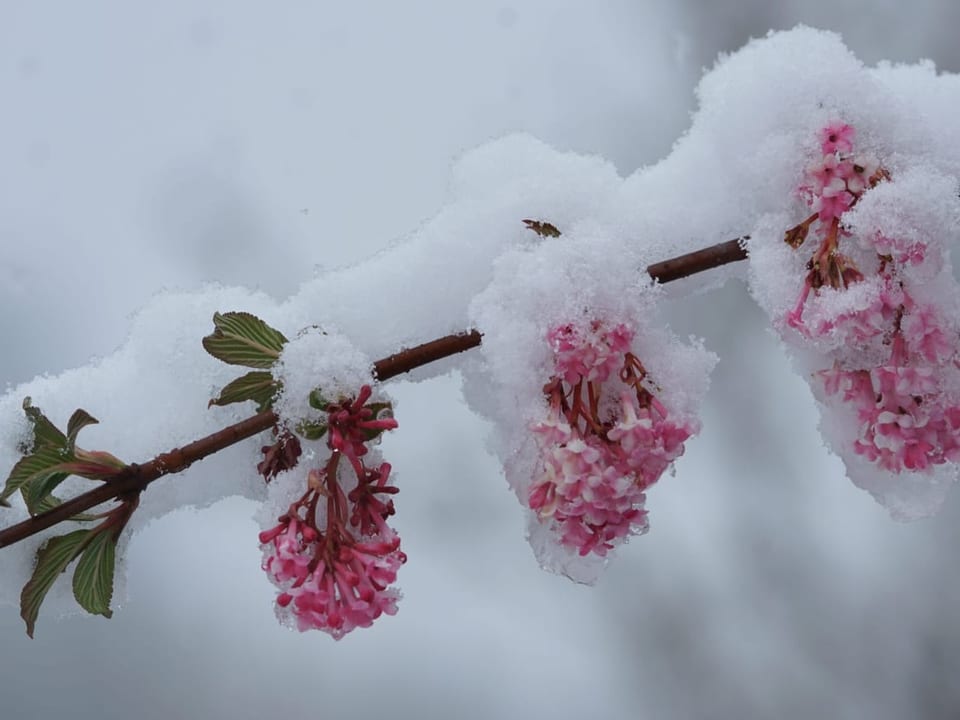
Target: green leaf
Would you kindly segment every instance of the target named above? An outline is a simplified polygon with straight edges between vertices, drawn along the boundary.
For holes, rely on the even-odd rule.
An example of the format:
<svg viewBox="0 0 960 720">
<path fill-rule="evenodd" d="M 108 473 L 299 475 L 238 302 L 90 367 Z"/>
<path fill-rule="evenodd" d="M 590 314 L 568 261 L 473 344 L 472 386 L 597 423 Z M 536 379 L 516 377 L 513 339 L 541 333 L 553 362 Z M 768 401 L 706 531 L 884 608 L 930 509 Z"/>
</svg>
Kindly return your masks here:
<svg viewBox="0 0 960 720">
<path fill-rule="evenodd" d="M 372 411 L 374 419 L 383 419 L 382 414 L 385 409 L 390 411 L 385 417 L 393 417 L 392 404 L 388 402 L 376 402 L 367 404 L 365 407 Z"/>
<path fill-rule="evenodd" d="M 123 462 L 106 452 L 88 452 L 76 447 L 76 438 L 82 428 L 98 421 L 81 408 L 75 411 L 68 422 L 68 434 L 64 436 L 27 398 L 24 402 L 24 410 L 34 428 L 34 439 L 32 447 L 23 449 L 31 453 L 22 458 L 12 469 L 0 494 L 0 504 L 9 506 L 8 498 L 19 490 L 23 496 L 29 512 L 35 516 L 50 506 L 50 493 L 71 474 L 79 475 L 90 479 L 106 479 L 125 466 Z"/>
<path fill-rule="evenodd" d="M 18 490 L 24 489 L 24 497 L 29 506 L 26 489 L 30 484 L 38 480 L 42 481 L 48 477 L 60 475 L 59 479 L 54 480 L 48 492 L 58 485 L 68 474 L 61 472 L 57 474 L 55 468 L 71 458 L 65 458 L 59 449 L 50 445 L 37 448 L 35 453 L 22 458 L 13 468 L 8 477 L 3 491 L 0 495 L 0 500 L 6 500 Z"/>
<path fill-rule="evenodd" d="M 77 409 L 69 419 L 67 427 L 66 446 L 68 450 L 72 451 L 75 446 L 77 436 L 80 430 L 89 425 L 98 423 L 98 420 L 94 418 L 85 411 L 81 409 Z"/>
<path fill-rule="evenodd" d="M 22 452 L 31 454 L 24 457 L 15 465 L 8 476 L 3 490 L 0 494 L 0 504 L 9 506 L 7 499 L 49 468 L 72 458 L 72 453 L 67 452 L 68 438 L 36 407 L 32 406 L 31 397 L 26 397 L 23 402 L 23 409 L 33 427 L 33 443 L 28 447 L 21 447 Z M 78 411 L 73 414 L 75 418 L 84 411 Z"/>
<path fill-rule="evenodd" d="M 35 516 L 41 512 L 43 507 L 47 507 L 49 504 L 47 500 L 55 489 L 69 476 L 65 473 L 59 473 L 53 472 L 40 477 L 35 481 L 25 485 L 22 489 L 24 501 L 30 514 Z"/>
<path fill-rule="evenodd" d="M 24 411 L 33 426 L 34 435 L 33 446 L 23 449 L 24 453 L 30 452 L 37 447 L 45 445 L 51 445 L 63 448 L 66 444 L 66 438 L 62 432 L 54 426 L 38 408 L 32 406 L 30 397 L 26 397 L 23 402 Z"/>
<path fill-rule="evenodd" d="M 274 379 L 270 372 L 264 371 L 251 371 L 231 382 L 222 389 L 218 397 L 209 401 L 208 407 L 214 405 L 223 406 L 234 403 L 252 400 L 258 404 L 258 413 L 271 407 L 274 400 L 281 386 L 279 382 Z"/>
<path fill-rule="evenodd" d="M 295 428 L 296 432 L 307 440 L 320 440 L 327 431 L 328 427 L 326 423 L 321 421 L 301 421 Z"/>
<path fill-rule="evenodd" d="M 313 408 L 318 410 L 325 411 L 330 403 L 322 394 L 320 388 L 315 388 L 310 393 L 308 397 L 309 405 Z"/>
<path fill-rule="evenodd" d="M 71 475 L 93 480 L 107 480 L 115 476 L 122 465 L 118 466 L 119 461 L 109 464 L 102 464 L 95 458 L 88 460 L 81 458 L 69 458 L 68 461 L 49 466 L 27 479 L 21 488 L 22 495 L 29 511 L 34 515 L 40 512 L 37 508 L 41 505 L 46 497 Z M 30 457 L 36 459 L 36 455 Z"/>
<path fill-rule="evenodd" d="M 83 529 L 75 531 L 63 536 L 51 538 L 39 549 L 33 574 L 22 590 L 21 597 L 21 616 L 25 622 L 28 636 L 32 638 L 40 607 L 48 591 L 59 576 L 76 557 L 82 549 L 91 531 Z"/>
<path fill-rule="evenodd" d="M 215 313 L 213 320 L 215 327 L 214 332 L 202 339 L 203 347 L 213 356 L 227 363 L 256 368 L 270 368 L 278 359 L 283 346 L 287 341 L 285 336 L 254 315 L 244 312 L 229 312 L 223 314 Z"/>
<path fill-rule="evenodd" d="M 59 463 L 59 464 L 48 467 L 28 479 L 21 489 L 24 500 L 28 510 L 33 516 L 42 512 L 42 508 L 47 506 L 46 500 L 57 487 L 68 477 L 72 474 L 77 474 L 78 464 L 74 463 Z"/>
<path fill-rule="evenodd" d="M 74 571 L 73 590 L 77 602 L 89 613 L 102 615 L 109 618 L 113 615 L 109 605 L 112 598 L 115 563 L 116 539 L 110 530 L 105 529 L 95 533 L 83 547 L 82 554 Z"/>
<path fill-rule="evenodd" d="M 49 494 L 38 502 L 34 507 L 32 511 L 34 515 L 40 514 L 54 508 L 63 502 L 61 499 L 51 494 Z M 90 513 L 80 513 L 69 518 L 71 521 L 80 522 L 87 522 L 95 520 L 100 517 Z"/>
</svg>

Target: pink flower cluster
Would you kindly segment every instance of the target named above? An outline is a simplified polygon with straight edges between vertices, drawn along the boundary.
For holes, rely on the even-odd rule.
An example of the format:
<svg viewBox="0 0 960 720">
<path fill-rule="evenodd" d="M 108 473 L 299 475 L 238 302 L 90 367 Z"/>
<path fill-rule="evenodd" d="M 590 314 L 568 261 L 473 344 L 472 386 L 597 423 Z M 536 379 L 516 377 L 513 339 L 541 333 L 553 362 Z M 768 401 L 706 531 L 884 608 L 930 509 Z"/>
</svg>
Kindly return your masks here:
<svg viewBox="0 0 960 720">
<path fill-rule="evenodd" d="M 837 395 L 854 406 L 860 426 L 859 436 L 854 445 L 855 451 L 890 472 L 921 471 L 946 462 L 960 460 L 960 406 L 954 402 L 944 402 L 944 395 L 940 390 L 934 368 L 890 365 L 865 370 L 831 370 L 821 373 L 827 394 Z"/>
<path fill-rule="evenodd" d="M 854 446 L 856 452 L 889 472 L 922 471 L 949 461 L 960 461 L 960 400 L 945 388 L 946 374 L 955 375 L 960 351 L 956 334 L 949 331 L 939 309 L 933 305 L 917 303 L 904 286 L 896 293 L 881 293 L 885 312 L 873 314 L 892 316 L 886 326 L 875 323 L 869 327 L 889 349 L 889 359 L 882 365 L 869 368 L 850 368 L 838 361 L 833 368 L 819 373 L 826 395 L 837 397 L 852 407 L 856 414 L 859 430 Z M 863 333 L 863 342 L 871 339 L 869 334 Z"/>
<path fill-rule="evenodd" d="M 890 177 L 872 158 L 851 158 L 855 130 L 848 125 L 835 123 L 820 131 L 824 158 L 808 170 L 808 183 L 802 187 L 815 214 L 786 233 L 785 241 L 796 249 L 802 244 L 812 223 L 819 220 L 821 242 L 808 264 L 809 270 L 796 307 L 786 316 L 787 324 L 799 330 L 804 337 L 814 340 L 831 334 L 842 342 L 832 356 L 833 367 L 817 374 L 827 397 L 838 399 L 854 412 L 858 428 L 852 450 L 889 472 L 922 471 L 946 462 L 960 460 L 960 399 L 947 390 L 947 375 L 956 375 L 960 356 L 960 336 L 950 328 L 944 312 L 934 304 L 917 300 L 912 276 L 901 272 L 905 266 L 933 262 L 923 243 L 878 235 L 857 240 L 873 254 L 862 259 L 861 266 L 871 268 L 869 284 L 853 260 L 839 251 L 840 242 L 849 235 L 841 217 L 867 189 Z M 802 315 L 811 293 L 818 293 L 825 284 L 842 292 L 855 282 L 868 295 L 856 310 L 837 313 L 829 321 L 807 322 Z M 864 366 L 864 358 L 887 358 L 876 365 Z"/>
<path fill-rule="evenodd" d="M 365 466 L 366 444 L 383 432 L 398 427 L 393 417 L 376 418 L 376 406 L 367 405 L 373 391 L 365 384 L 357 396 L 327 405 L 327 445 L 332 453 L 324 466 L 309 471 L 306 491 L 279 520 L 276 526 L 258 536 L 265 553 L 263 568 L 282 591 L 277 598 L 278 613 L 293 615 L 300 630 L 322 629 L 338 640 L 356 627 L 367 627 L 382 614 L 395 614 L 399 593 L 390 587 L 406 557 L 400 550 L 400 538 L 385 522 L 395 512 L 391 497 L 398 489 L 388 483 L 391 467 L 386 461 L 375 468 Z M 345 493 L 341 476 L 352 473 L 356 485 Z"/>
<path fill-rule="evenodd" d="M 815 213 L 785 233 L 785 241 L 796 250 L 805 241 L 814 222 L 819 222 L 820 243 L 807 265 L 808 271 L 798 303 L 787 319 L 790 326 L 803 329 L 802 315 L 804 305 L 811 291 L 816 291 L 823 287 L 844 288 L 863 279 L 863 275 L 849 256 L 839 251 L 840 240 L 848 234 L 840 222 L 841 215 L 853 206 L 866 190 L 890 176 L 871 155 L 851 156 L 855 130 L 846 124 L 834 123 L 820 131 L 822 158 L 808 167 L 806 180 L 799 190 Z"/>
<path fill-rule="evenodd" d="M 807 171 L 809 184 L 802 188 L 809 196 L 811 206 L 821 223 L 828 223 L 839 218 L 841 214 L 851 207 L 867 188 L 876 183 L 880 167 L 876 159 L 869 155 L 852 156 L 855 133 L 853 126 L 835 122 L 820 131 L 822 158 L 810 166 Z"/>
<path fill-rule="evenodd" d="M 554 353 L 554 374 L 543 389 L 548 402 L 546 416 L 531 426 L 540 451 L 539 469 L 530 486 L 528 501 L 542 523 L 551 523 L 562 545 L 577 551 L 582 556 L 592 553 L 602 557 L 631 534 L 640 534 L 648 530 L 644 491 L 659 479 L 664 470 L 684 452 L 684 441 L 698 430 L 695 422 L 672 419 L 668 410 L 656 397 L 644 367 L 630 349 L 634 333 L 627 325 L 594 321 L 586 325 L 568 324 L 552 328 L 547 338 Z"/>
</svg>

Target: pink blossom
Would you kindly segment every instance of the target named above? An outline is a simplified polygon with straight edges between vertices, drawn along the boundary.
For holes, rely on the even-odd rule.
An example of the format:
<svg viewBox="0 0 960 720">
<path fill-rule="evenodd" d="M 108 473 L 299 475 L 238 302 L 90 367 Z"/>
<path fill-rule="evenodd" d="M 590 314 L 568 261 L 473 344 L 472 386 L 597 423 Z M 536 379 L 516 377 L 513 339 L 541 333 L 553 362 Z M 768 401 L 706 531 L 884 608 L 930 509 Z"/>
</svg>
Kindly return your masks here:
<svg viewBox="0 0 960 720">
<path fill-rule="evenodd" d="M 356 627 L 367 627 L 382 614 L 394 615 L 400 592 L 390 587 L 406 557 L 400 550 L 400 539 L 385 521 L 396 512 L 391 497 L 398 489 L 388 483 L 391 467 L 387 462 L 375 467 L 365 466 L 366 444 L 382 431 L 397 427 L 393 418 L 375 418 L 375 411 L 384 404 L 367 405 L 373 391 L 364 385 L 357 396 L 327 405 L 327 446 L 332 451 L 324 467 L 309 470 L 305 493 L 291 505 L 276 526 L 259 534 L 264 553 L 263 568 L 278 587 L 277 614 L 291 617 L 299 630 L 320 629 L 339 639 Z M 357 485 L 347 495 L 339 483 L 340 463 L 343 458 L 356 476 Z"/>
<path fill-rule="evenodd" d="M 374 436 L 385 430 L 397 428 L 397 423 L 392 417 L 378 418 L 374 417 L 374 410 L 366 405 L 372 394 L 370 385 L 363 385 L 356 398 L 342 400 L 338 403 L 332 403 L 327 406 L 328 420 L 328 444 L 331 450 L 342 451 L 351 456 L 358 457 L 366 453 L 366 443 Z"/>
<path fill-rule="evenodd" d="M 845 176 L 847 188 L 853 194 L 858 196 L 871 186 L 872 179 L 875 178 L 880 170 L 880 166 L 878 160 L 872 155 L 860 155 L 849 161 L 851 168 L 851 172 Z"/>
<path fill-rule="evenodd" d="M 826 126 L 820 131 L 819 137 L 823 154 L 838 153 L 844 154 L 852 151 L 855 132 L 854 127 L 837 121 Z"/>
<path fill-rule="evenodd" d="M 927 256 L 927 244 L 921 241 L 913 241 L 898 237 L 893 237 L 878 233 L 871 238 L 870 243 L 879 255 L 890 256 L 896 263 L 911 265 L 917 265 L 924 262 Z"/>
<path fill-rule="evenodd" d="M 864 277 L 851 258 L 840 251 L 840 243 L 851 234 L 841 223 L 841 216 L 872 186 L 889 176 L 874 157 L 862 154 L 852 158 L 854 131 L 849 125 L 834 123 L 820 131 L 822 159 L 809 167 L 802 189 L 816 215 L 786 232 L 785 241 L 793 248 L 801 247 L 814 220 L 819 221 L 820 243 L 810 259 L 806 277 L 796 306 L 785 317 L 787 325 L 797 328 L 804 337 L 814 339 L 829 333 L 842 342 L 842 351 L 836 351 L 834 368 L 817 374 L 828 399 L 849 407 L 858 427 L 852 450 L 883 469 L 895 473 L 929 471 L 933 466 L 960 459 L 960 409 L 943 376 L 960 368 L 960 336 L 946 324 L 944 311 L 932 304 L 915 302 L 912 276 L 901 272 L 901 267 L 929 262 L 925 243 L 880 233 L 859 240 L 860 247 L 877 252 L 876 277 L 880 280 L 862 288 L 861 292 L 874 293 L 858 308 L 814 325 L 804 321 L 803 310 L 810 297 L 826 285 L 841 293 Z M 861 353 L 872 360 L 858 367 Z M 878 351 L 887 359 L 875 365 Z"/>
<path fill-rule="evenodd" d="M 845 188 L 837 190 L 835 183 L 830 185 L 824 191 L 820 196 L 816 198 L 812 205 L 812 209 L 817 213 L 821 222 L 829 222 L 839 217 L 850 208 L 854 200 L 854 196 L 847 192 Z"/>
<path fill-rule="evenodd" d="M 591 323 L 587 328 L 570 324 L 558 326 L 548 332 L 548 341 L 555 352 L 555 361 L 559 375 L 568 383 L 574 383 L 578 377 L 591 381 L 603 382 L 617 369 L 618 358 L 628 347 L 633 334 L 622 324 L 610 328 L 598 323 Z"/>
<path fill-rule="evenodd" d="M 905 343 L 910 350 L 917 353 L 927 362 L 935 365 L 945 362 L 956 354 L 956 338 L 951 342 L 939 312 L 934 306 L 927 304 L 922 305 L 915 305 L 903 314 L 900 326 Z"/>
<path fill-rule="evenodd" d="M 808 337 L 816 338 L 832 333 L 842 343 L 851 347 L 866 348 L 879 337 L 889 341 L 898 314 L 901 310 L 904 296 L 901 288 L 887 276 L 881 284 L 870 284 L 864 289 L 875 291 L 864 306 L 854 311 L 842 313 L 815 326 L 803 326 L 802 329 Z"/>
<path fill-rule="evenodd" d="M 399 550 L 399 538 L 394 534 L 373 537 L 363 542 L 337 542 L 321 535 L 316 540 L 308 541 L 302 532 L 310 526 L 284 515 L 272 542 L 268 538 L 274 531 L 261 534 L 261 542 L 268 545 L 263 567 L 282 591 L 277 597 L 278 613 L 293 615 L 299 630 L 322 629 L 337 639 L 357 627 L 367 627 L 382 614 L 395 614 L 399 592 L 387 587 L 395 581 L 397 571 L 406 558 Z"/>
<path fill-rule="evenodd" d="M 364 476 L 358 479 L 358 484 L 348 495 L 348 500 L 354 505 L 350 517 L 350 525 L 359 528 L 362 535 L 371 535 L 388 533 L 385 520 L 396 513 L 393 500 L 389 498 L 379 498 L 378 495 L 392 495 L 399 492 L 399 488 L 387 484 L 392 467 L 389 463 L 384 462 L 377 468 L 364 468 Z"/>
<path fill-rule="evenodd" d="M 811 190 L 815 193 L 822 193 L 824 187 L 828 186 L 836 179 L 840 177 L 837 172 L 837 167 L 840 161 L 837 158 L 836 154 L 832 153 L 825 155 L 818 161 L 810 165 L 807 169 L 807 175 L 814 180 Z"/>
<path fill-rule="evenodd" d="M 560 410 L 557 406 L 541 421 L 532 425 L 530 429 L 540 437 L 538 439 L 542 446 L 564 445 L 573 438 L 571 427 Z"/>
<path fill-rule="evenodd" d="M 568 324 L 553 328 L 547 337 L 554 351 L 554 375 L 544 388 L 548 400 L 546 417 L 530 426 L 540 450 L 540 463 L 526 500 L 541 522 L 550 524 L 561 544 L 583 555 L 593 554 L 602 557 L 632 534 L 642 534 L 648 527 L 644 490 L 655 482 L 671 463 L 683 453 L 683 444 L 696 430 L 694 422 L 679 423 L 669 418 L 670 413 L 646 385 L 646 370 L 630 349 L 634 332 L 623 323 L 609 327 L 599 320 L 585 326 Z"/>
<path fill-rule="evenodd" d="M 842 399 L 855 408 L 861 428 L 853 450 L 890 472 L 921 471 L 957 458 L 960 442 L 957 433 L 960 409 L 941 393 L 934 368 L 883 366 L 867 371 L 847 371 L 837 370 L 821 373 L 827 395 L 842 394 Z"/>
</svg>

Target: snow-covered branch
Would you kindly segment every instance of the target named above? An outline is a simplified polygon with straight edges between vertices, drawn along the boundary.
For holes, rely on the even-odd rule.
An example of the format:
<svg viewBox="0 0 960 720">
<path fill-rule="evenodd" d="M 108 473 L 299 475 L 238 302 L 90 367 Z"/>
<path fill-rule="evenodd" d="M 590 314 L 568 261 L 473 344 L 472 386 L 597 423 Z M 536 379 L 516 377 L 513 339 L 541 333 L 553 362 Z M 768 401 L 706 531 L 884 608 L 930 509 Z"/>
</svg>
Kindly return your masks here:
<svg viewBox="0 0 960 720">
<path fill-rule="evenodd" d="M 109 500 L 141 492 L 150 484 L 161 477 L 181 472 L 194 463 L 250 437 L 272 428 L 277 424 L 277 414 L 271 410 L 266 410 L 181 447 L 160 454 L 144 464 L 129 464 L 119 469 L 99 486 L 12 526 L 0 530 L 0 548 L 11 545 L 100 505 Z M 383 381 L 430 363 L 479 346 L 483 335 L 477 329 L 438 338 L 398 352 L 375 362 L 374 367 L 376 379 Z M 650 265 L 646 271 L 654 279 L 665 283 L 746 258 L 741 239 L 736 239 Z"/>
</svg>

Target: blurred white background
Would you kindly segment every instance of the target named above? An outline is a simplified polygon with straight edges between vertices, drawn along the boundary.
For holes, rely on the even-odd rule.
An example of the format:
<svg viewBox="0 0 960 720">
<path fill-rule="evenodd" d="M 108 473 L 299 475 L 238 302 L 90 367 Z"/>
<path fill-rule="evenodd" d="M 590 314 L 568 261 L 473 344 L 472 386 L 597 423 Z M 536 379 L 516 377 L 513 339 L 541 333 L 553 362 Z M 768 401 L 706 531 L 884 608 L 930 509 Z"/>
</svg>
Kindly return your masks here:
<svg viewBox="0 0 960 720">
<path fill-rule="evenodd" d="M 577 718 L 947 718 L 960 716 L 959 501 L 954 491 L 938 519 L 902 526 L 844 478 L 840 464 L 820 447 L 813 404 L 741 286 L 678 302 L 672 317 L 677 334 L 700 333 L 721 356 L 699 439 L 649 497 L 653 531 L 624 548 L 595 589 L 540 572 L 524 539 L 521 512 L 484 445 L 485 427 L 461 405 L 457 378 L 396 386 L 402 431 L 384 443 L 385 456 L 401 471 L 397 524 L 410 560 L 399 575 L 405 595 L 399 614 L 335 643 L 322 633 L 299 635 L 280 627 L 272 618 L 272 589 L 262 575 L 251 504 L 238 500 L 165 517 L 133 540 L 129 553 L 129 602 L 111 619 L 41 617 L 36 641 L 27 640 L 15 608 L 0 608 L 0 718 L 259 718 L 292 714 L 338 718 Z M 801 22 L 838 31 L 865 62 L 934 59 L 942 70 L 960 71 L 960 5 L 953 2 L 675 1 L 354 2 L 58 1 L 0 4 L 0 328 L 4 343 L 0 379 L 12 386 L 39 373 L 55 373 L 108 353 L 124 339 L 131 313 L 162 288 L 194 288 L 206 281 L 249 285 L 283 298 L 316 269 L 356 262 L 402 236 L 441 208 L 448 168 L 460 152 L 509 131 L 526 130 L 559 148 L 603 155 L 625 174 L 663 157 L 686 126 L 701 69 L 751 37 Z"/>
</svg>

